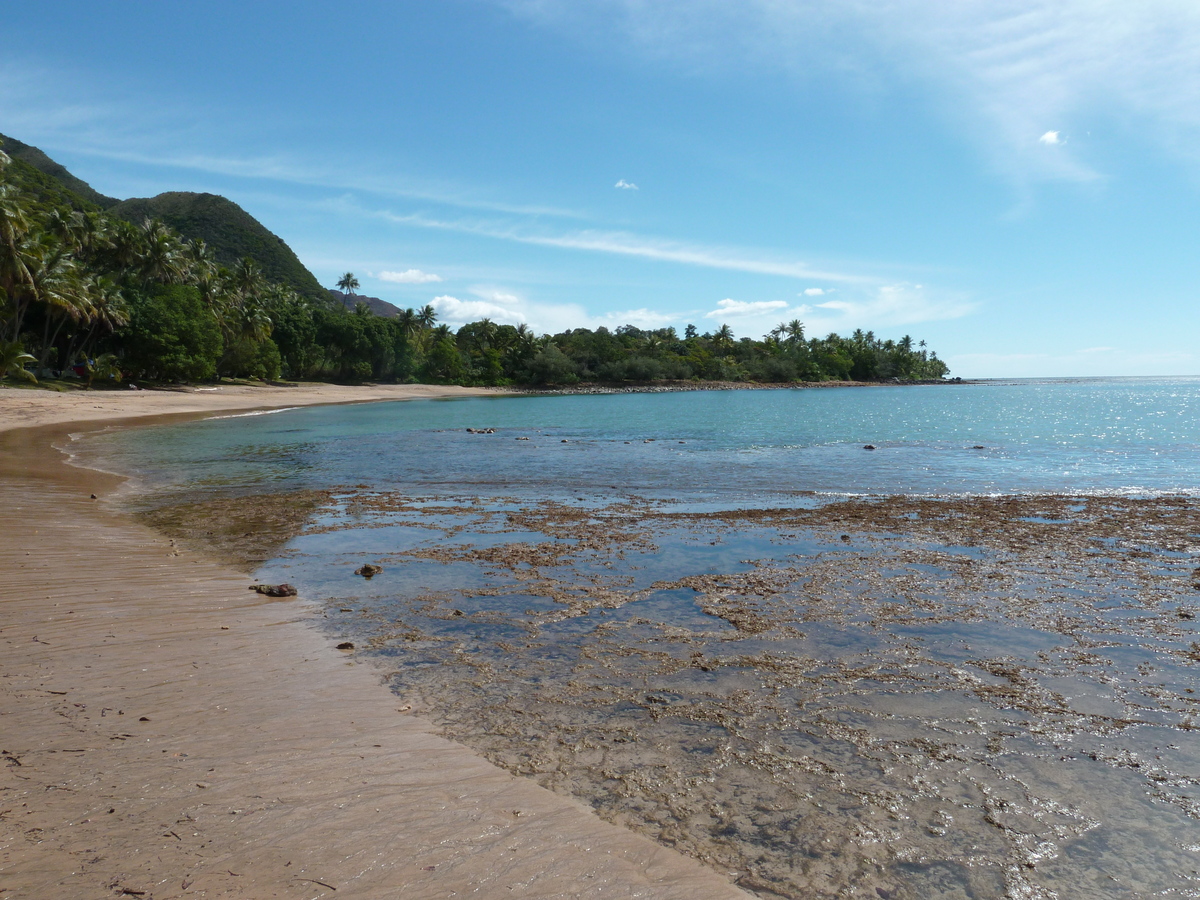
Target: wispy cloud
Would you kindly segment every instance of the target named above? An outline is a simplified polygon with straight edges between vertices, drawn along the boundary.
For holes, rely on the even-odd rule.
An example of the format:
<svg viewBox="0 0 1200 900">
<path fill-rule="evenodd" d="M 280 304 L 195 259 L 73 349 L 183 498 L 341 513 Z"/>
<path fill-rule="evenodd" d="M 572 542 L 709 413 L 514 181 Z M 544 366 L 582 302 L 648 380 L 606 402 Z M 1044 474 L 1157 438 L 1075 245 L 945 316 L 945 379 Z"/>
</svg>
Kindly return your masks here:
<svg viewBox="0 0 1200 900">
<path fill-rule="evenodd" d="M 741 301 L 730 299 L 723 299 L 717 303 L 717 308 L 704 314 L 704 318 L 718 319 L 738 317 L 755 316 L 786 309 L 790 306 L 787 301 Z"/>
<path fill-rule="evenodd" d="M 717 308 L 704 314 L 704 318 L 719 320 L 732 317 L 742 320 L 742 327 L 749 331 L 758 329 L 764 333 L 783 319 L 799 318 L 803 320 L 810 334 L 822 334 L 835 331 L 843 333 L 859 328 L 883 329 L 904 327 L 925 322 L 942 321 L 960 318 L 974 311 L 978 305 L 963 295 L 943 292 L 934 292 L 921 285 L 897 283 L 865 287 L 854 287 L 844 299 L 830 300 L 813 305 L 805 303 L 792 305 L 782 301 L 745 302 L 728 299 L 718 302 Z"/>
<path fill-rule="evenodd" d="M 1200 164 L 1200 5 L 1188 0 L 1009 0 L 962 0 L 953 4 L 924 0 L 689 0 L 496 0 L 519 15 L 585 40 L 602 40 L 626 50 L 669 61 L 703 78 L 724 69 L 766 64 L 790 72 L 800 85 L 826 83 L 831 74 L 841 86 L 877 94 L 895 84 L 922 85 L 927 104 L 943 113 L 950 128 L 969 135 L 997 168 L 1018 179 L 1059 178 L 1083 180 L 1097 177 L 1083 141 L 1076 141 L 1071 153 L 1032 154 L 1048 122 L 1067 124 L 1110 114 L 1121 124 Z"/>
<path fill-rule="evenodd" d="M 442 277 L 432 273 L 427 273 L 418 269 L 408 269 L 403 271 L 380 271 L 375 277 L 382 281 L 400 284 L 422 284 L 442 282 Z"/>
<path fill-rule="evenodd" d="M 0 121 L 8 134 L 43 148 L 120 163 L 132 163 L 156 172 L 169 169 L 219 176 L 370 194 L 468 210 L 552 219 L 589 219 L 588 213 L 549 204 L 513 202 L 495 198 L 496 190 L 431 178 L 405 177 L 382 171 L 372 171 L 358 159 L 354 166 L 330 165 L 329 159 L 307 158 L 299 150 L 282 153 L 224 153 L 211 136 L 213 122 L 222 123 L 221 133 L 236 146 L 252 146 L 263 136 L 250 133 L 232 135 L 228 132 L 229 114 L 199 106 L 191 100 L 167 106 L 142 99 L 137 103 L 110 100 L 111 96 L 127 93 L 122 85 L 101 85 L 88 74 L 0 62 Z M 169 183 L 177 190 L 177 177 Z"/>
<path fill-rule="evenodd" d="M 397 224 L 467 233 L 526 244 L 621 255 L 707 268 L 721 269 L 807 280 L 817 279 L 848 284 L 878 284 L 878 277 L 822 269 L 803 262 L 770 257 L 762 252 L 699 245 L 623 232 L 608 232 L 589 230 L 573 231 L 556 234 L 535 231 L 525 226 L 482 220 L 450 220 L 433 218 L 419 213 L 398 214 L 388 210 L 376 210 L 368 214 Z"/>
<path fill-rule="evenodd" d="M 621 179 L 613 186 L 619 189 L 637 191 L 639 189 L 637 184 L 628 182 L 623 179 Z"/>
<path fill-rule="evenodd" d="M 827 293 L 826 289 L 815 287 L 808 288 L 803 291 L 803 296 L 816 297 L 822 296 Z"/>
</svg>

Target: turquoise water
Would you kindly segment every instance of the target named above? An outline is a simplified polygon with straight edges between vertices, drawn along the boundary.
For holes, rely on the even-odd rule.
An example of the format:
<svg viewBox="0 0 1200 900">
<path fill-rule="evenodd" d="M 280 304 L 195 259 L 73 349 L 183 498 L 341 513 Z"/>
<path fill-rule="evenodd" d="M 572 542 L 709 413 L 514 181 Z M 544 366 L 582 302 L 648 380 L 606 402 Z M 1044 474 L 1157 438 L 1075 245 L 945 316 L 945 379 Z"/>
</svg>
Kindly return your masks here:
<svg viewBox="0 0 1200 900">
<path fill-rule="evenodd" d="M 1195 494 L 1200 488 L 1200 378 L 1043 381 L 934 386 L 488 398 L 310 408 L 118 433 L 96 439 L 90 444 L 150 487 L 220 490 L 357 485 L 414 492 L 555 498 L 625 494 L 722 504 L 775 503 L 805 491 L 821 494 Z M 468 435 L 466 428 L 496 428 L 493 435 Z"/>
</svg>

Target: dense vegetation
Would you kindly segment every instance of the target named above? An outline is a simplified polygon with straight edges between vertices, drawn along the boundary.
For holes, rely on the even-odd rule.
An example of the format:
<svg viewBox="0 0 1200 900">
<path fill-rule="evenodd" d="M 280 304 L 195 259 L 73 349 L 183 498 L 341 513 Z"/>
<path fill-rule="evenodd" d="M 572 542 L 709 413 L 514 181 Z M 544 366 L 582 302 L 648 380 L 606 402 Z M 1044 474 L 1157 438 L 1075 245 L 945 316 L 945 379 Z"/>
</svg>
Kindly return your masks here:
<svg viewBox="0 0 1200 900">
<path fill-rule="evenodd" d="M 205 193 L 169 192 L 150 198 L 136 198 L 122 201 L 109 208 L 110 213 L 134 223 L 141 223 L 148 219 L 161 221 L 190 241 L 202 240 L 212 249 L 215 262 L 230 267 L 246 257 L 256 260 L 266 281 L 286 285 L 308 299 L 321 302 L 325 300 L 326 291 L 282 239 L 272 233 L 235 203 L 221 196 Z"/>
<path fill-rule="evenodd" d="M 868 333 L 807 339 L 800 321 L 782 324 L 761 340 L 736 339 L 728 326 L 702 335 L 690 324 L 681 337 L 674 329 L 576 329 L 552 336 L 484 319 L 455 330 L 438 323 L 432 306 L 383 318 L 361 303 L 351 310 L 320 287 L 287 246 L 229 200 L 210 195 L 166 194 L 149 201 L 114 201 L 88 189 L 88 196 L 71 187 L 83 184 L 35 148 L 25 146 L 11 158 L 0 151 L 0 376 L 33 378 L 30 372 L 65 371 L 88 381 L 130 378 L 162 382 L 201 381 L 219 377 L 487 384 L 571 385 L 584 381 L 642 383 L 666 379 L 779 382 L 837 379 L 937 379 L 948 373 L 942 360 L 908 338 L 885 342 Z M 353 293 L 359 282 L 348 272 L 338 285 Z M 270 272 L 257 261 L 259 251 L 273 260 Z"/>
</svg>

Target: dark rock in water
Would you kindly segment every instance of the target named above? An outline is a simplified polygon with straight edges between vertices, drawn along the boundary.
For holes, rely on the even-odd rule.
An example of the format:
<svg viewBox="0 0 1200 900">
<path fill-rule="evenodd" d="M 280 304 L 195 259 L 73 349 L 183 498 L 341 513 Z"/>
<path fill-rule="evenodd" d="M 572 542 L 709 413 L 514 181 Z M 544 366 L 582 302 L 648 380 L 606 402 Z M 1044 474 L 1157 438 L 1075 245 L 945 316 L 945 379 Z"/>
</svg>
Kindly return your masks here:
<svg viewBox="0 0 1200 900">
<path fill-rule="evenodd" d="M 366 578 L 370 578 L 382 572 L 383 571 L 383 567 L 371 564 L 366 564 L 355 570 L 355 574 Z"/>
<path fill-rule="evenodd" d="M 296 596 L 298 592 L 296 588 L 289 584 L 286 583 L 277 585 L 261 584 L 252 585 L 249 589 L 270 597 L 287 597 Z"/>
<path fill-rule="evenodd" d="M 974 450 L 980 450 L 987 449 L 982 445 L 975 445 L 971 448 Z"/>
<path fill-rule="evenodd" d="M 461 617 L 465 615 L 463 611 L 459 609 L 454 609 L 452 613 L 453 617 Z"/>
<path fill-rule="evenodd" d="M 471 428 L 467 428 L 466 431 L 471 434 L 496 434 L 495 428 L 485 428 L 481 429 Z"/>
<path fill-rule="evenodd" d="M 875 445 L 869 444 L 865 445 L 864 445 L 863 449 L 872 451 L 876 449 Z"/>
<path fill-rule="evenodd" d="M 354 650 L 355 646 L 353 642 L 343 642 L 336 645 L 336 649 L 343 650 Z"/>
<path fill-rule="evenodd" d="M 848 542 L 851 540 L 851 536 L 848 534 L 842 534 L 840 539 L 844 542 Z"/>
</svg>

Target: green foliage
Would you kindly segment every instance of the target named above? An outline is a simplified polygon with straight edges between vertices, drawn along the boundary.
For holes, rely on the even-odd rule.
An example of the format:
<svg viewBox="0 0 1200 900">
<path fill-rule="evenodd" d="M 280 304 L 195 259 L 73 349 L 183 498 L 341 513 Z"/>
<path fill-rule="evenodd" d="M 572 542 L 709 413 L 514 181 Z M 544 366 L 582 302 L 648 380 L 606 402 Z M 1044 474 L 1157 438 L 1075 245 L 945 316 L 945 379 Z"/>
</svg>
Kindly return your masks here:
<svg viewBox="0 0 1200 900">
<path fill-rule="evenodd" d="M 300 261 L 288 245 L 232 201 L 220 196 L 206 193 L 168 192 L 152 198 L 136 198 L 119 202 L 110 209 L 111 213 L 135 224 L 151 219 L 161 220 L 188 240 L 203 240 L 219 264 L 230 266 L 247 257 L 257 261 L 267 282 L 284 284 L 315 303 L 328 303 L 328 293 Z"/>
<path fill-rule="evenodd" d="M 576 364 L 555 344 L 551 344 L 537 352 L 527 364 L 522 380 L 541 385 L 571 385 L 580 381 Z"/>
<path fill-rule="evenodd" d="M 18 341 L 0 341 L 0 378 L 11 377 L 36 383 L 36 377 L 30 372 L 25 369 L 26 365 L 36 361 L 35 357 L 25 352 L 23 347 Z"/>
<path fill-rule="evenodd" d="M 207 381 L 215 376 L 223 348 L 221 331 L 211 312 L 203 304 L 195 286 L 163 286 L 146 293 L 135 294 L 131 301 L 131 315 L 129 323 L 121 335 L 126 370 L 135 378 L 172 382 Z"/>
</svg>

